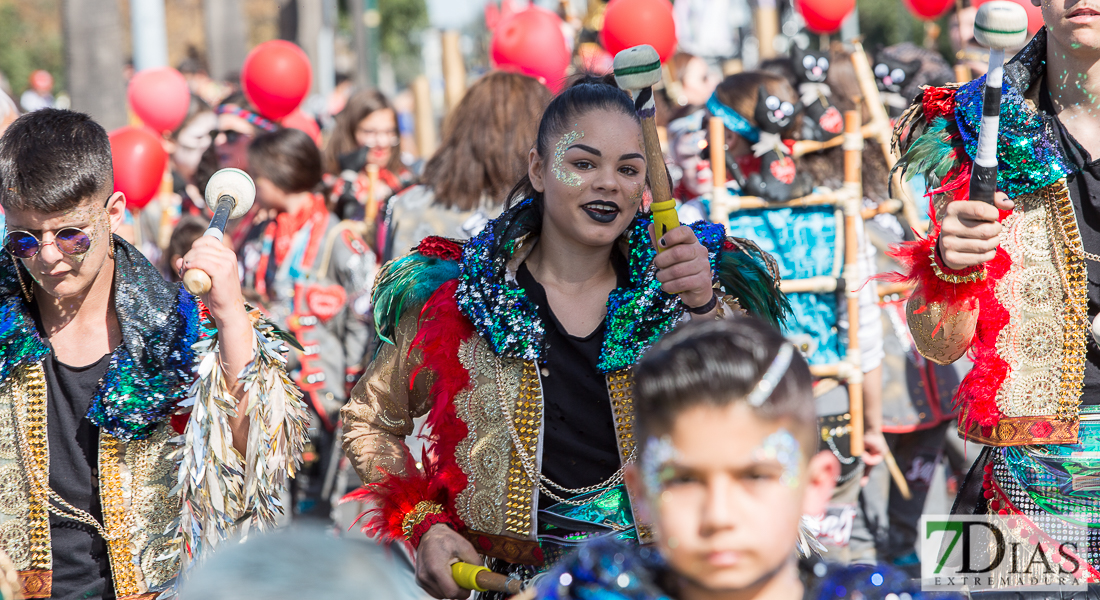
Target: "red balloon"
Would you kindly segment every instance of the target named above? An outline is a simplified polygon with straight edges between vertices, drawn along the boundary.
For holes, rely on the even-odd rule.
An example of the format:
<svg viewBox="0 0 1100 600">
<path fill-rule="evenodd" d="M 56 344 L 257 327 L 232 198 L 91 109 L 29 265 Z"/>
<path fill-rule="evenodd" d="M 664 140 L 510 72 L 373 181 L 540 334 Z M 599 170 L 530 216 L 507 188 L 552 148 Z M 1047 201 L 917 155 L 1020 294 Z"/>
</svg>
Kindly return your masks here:
<svg viewBox="0 0 1100 600">
<path fill-rule="evenodd" d="M 126 126 L 113 131 L 109 136 L 111 146 L 114 177 L 114 190 L 125 195 L 128 206 L 139 211 L 154 198 L 161 184 L 167 164 L 168 156 L 157 136 L 149 129 Z"/>
<path fill-rule="evenodd" d="M 925 20 L 934 20 L 946 13 L 949 8 L 954 5 L 954 0 L 905 0 L 906 4 L 912 13 L 919 18 Z"/>
<path fill-rule="evenodd" d="M 677 41 L 672 4 L 666 0 L 609 0 L 604 15 L 604 24 L 600 36 L 600 41 L 610 54 L 614 55 L 623 50 L 639 45 L 648 44 L 656 50 L 662 62 L 670 58 L 675 50 Z"/>
<path fill-rule="evenodd" d="M 502 70 L 518 72 L 536 78 L 555 92 L 559 90 L 564 82 L 566 70 L 571 60 L 571 56 L 561 29 L 562 21 L 558 15 L 546 9 L 533 5 L 525 10 L 503 18 L 493 32 L 490 47 L 490 56 L 495 66 Z"/>
<path fill-rule="evenodd" d="M 129 84 L 127 95 L 130 106 L 143 123 L 158 132 L 173 132 L 186 118 L 190 102 L 190 90 L 184 76 L 175 69 L 168 67 L 161 67 L 141 71 L 134 75 Z"/>
<path fill-rule="evenodd" d="M 284 127 L 298 129 L 308 134 L 320 148 L 322 144 L 321 130 L 316 120 L 308 115 L 299 108 L 283 118 L 278 122 Z"/>
<path fill-rule="evenodd" d="M 250 52 L 244 61 L 241 73 L 241 83 L 246 96 L 263 116 L 275 120 L 279 119 L 291 113 L 299 106 L 310 90 L 312 81 L 312 72 L 308 58 L 302 49 L 290 42 L 282 40 L 272 40 L 259 45 Z"/>
<path fill-rule="evenodd" d="M 1023 7 L 1028 17 L 1028 35 L 1034 35 L 1044 26 L 1044 22 L 1041 10 L 1041 7 L 1036 7 L 1028 0 L 1009 0 Z M 976 7 L 989 1 L 990 0 L 979 0 L 972 5 Z"/>
<path fill-rule="evenodd" d="M 802 15 L 809 29 L 816 33 L 825 34 L 834 32 L 840 28 L 842 21 L 855 9 L 855 0 L 795 0 L 795 7 Z"/>
</svg>

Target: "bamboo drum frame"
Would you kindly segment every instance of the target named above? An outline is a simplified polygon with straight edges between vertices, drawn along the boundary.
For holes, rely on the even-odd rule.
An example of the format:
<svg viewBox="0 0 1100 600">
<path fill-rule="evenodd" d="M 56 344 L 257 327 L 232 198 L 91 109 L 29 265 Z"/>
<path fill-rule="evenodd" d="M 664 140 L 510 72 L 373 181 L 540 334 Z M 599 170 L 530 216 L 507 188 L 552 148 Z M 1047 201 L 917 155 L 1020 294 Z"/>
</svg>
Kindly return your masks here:
<svg viewBox="0 0 1100 600">
<path fill-rule="evenodd" d="M 858 262 L 857 226 L 861 224 L 862 178 L 861 174 L 863 142 L 860 113 L 856 111 L 847 111 L 845 115 L 844 156 L 845 187 L 849 192 L 844 207 L 845 229 L 845 250 L 844 279 L 847 287 L 846 294 L 848 313 L 848 346 L 845 361 L 851 365 L 847 380 L 851 434 L 851 456 L 862 456 L 864 449 L 863 379 L 859 341 L 859 290 L 861 285 Z"/>
</svg>

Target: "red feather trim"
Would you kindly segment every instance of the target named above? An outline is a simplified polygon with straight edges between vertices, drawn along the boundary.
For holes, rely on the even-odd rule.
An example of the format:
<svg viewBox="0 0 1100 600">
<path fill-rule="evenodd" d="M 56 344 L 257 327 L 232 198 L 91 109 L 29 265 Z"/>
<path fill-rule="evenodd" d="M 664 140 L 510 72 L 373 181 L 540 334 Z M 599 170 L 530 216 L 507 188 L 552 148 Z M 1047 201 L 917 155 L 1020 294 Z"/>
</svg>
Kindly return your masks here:
<svg viewBox="0 0 1100 600">
<path fill-rule="evenodd" d="M 996 404 L 997 392 L 1002 386 L 1008 371 L 1008 365 L 998 353 L 996 347 L 997 338 L 1009 320 L 1008 312 L 996 297 L 995 290 L 998 281 L 1006 275 L 1012 264 L 1009 255 L 999 247 L 995 258 L 985 264 L 986 278 L 968 283 L 950 283 L 938 277 L 933 269 L 931 256 L 940 235 L 940 224 L 931 210 L 932 224 L 929 236 L 894 246 L 888 254 L 902 266 L 902 272 L 885 275 L 883 279 L 891 281 L 913 283 L 917 285 L 927 303 L 943 303 L 946 307 L 945 314 L 962 310 L 971 310 L 977 305 L 979 312 L 977 326 L 969 350 L 974 366 L 962 383 L 955 398 L 955 405 L 961 409 L 960 417 L 965 425 L 975 420 L 983 426 L 994 426 L 1003 415 Z M 951 194 L 953 200 L 967 200 L 969 192 L 970 161 L 963 161 L 944 182 L 942 186 L 928 194 Z M 1012 211 L 1001 211 L 999 220 L 1003 221 Z"/>
<path fill-rule="evenodd" d="M 934 118 L 942 116 L 948 118 L 954 118 L 955 102 L 956 89 L 951 88 L 935 87 L 929 86 L 922 90 L 922 108 L 925 120 L 931 122 Z"/>
<path fill-rule="evenodd" d="M 422 368 L 434 373 L 435 379 L 431 391 L 432 405 L 424 425 L 429 441 L 421 461 L 423 469 L 417 469 L 412 457 L 408 457 L 404 475 L 385 474 L 382 480 L 344 496 L 343 502 L 356 501 L 374 504 L 374 508 L 360 515 L 360 519 L 369 514 L 374 516 L 361 528 L 366 534 L 389 540 L 404 540 L 403 523 L 406 514 L 422 501 L 431 501 L 443 505 L 448 522 L 459 531 L 466 526 L 455 510 L 454 500 L 469 482 L 455 459 L 456 446 L 468 433 L 468 427 L 456 415 L 453 400 L 469 383 L 469 374 L 458 360 L 459 344 L 475 333 L 472 325 L 459 309 L 454 294 L 459 281 L 451 280 L 441 285 L 425 305 L 421 313 L 418 331 L 410 347 L 422 350 L 423 360 L 410 376 L 410 386 Z"/>
</svg>

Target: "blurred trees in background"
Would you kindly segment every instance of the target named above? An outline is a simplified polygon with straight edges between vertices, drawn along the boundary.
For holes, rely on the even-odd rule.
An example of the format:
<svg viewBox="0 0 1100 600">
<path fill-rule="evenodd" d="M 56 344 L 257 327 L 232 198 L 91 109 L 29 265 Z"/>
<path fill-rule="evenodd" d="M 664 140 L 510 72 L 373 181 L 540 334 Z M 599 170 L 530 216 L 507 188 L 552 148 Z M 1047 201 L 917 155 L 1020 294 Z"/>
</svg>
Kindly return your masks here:
<svg viewBox="0 0 1100 600">
<path fill-rule="evenodd" d="M 925 22 L 918 19 L 907 9 L 902 0 L 858 0 L 859 22 L 864 47 L 868 50 L 874 52 L 883 47 L 907 41 L 920 46 L 924 46 L 926 35 Z M 952 12 L 934 22 L 941 29 L 934 47 L 952 64 L 954 63 L 949 34 L 949 25 L 954 16 Z"/>
<path fill-rule="evenodd" d="M 49 71 L 55 79 L 55 92 L 64 89 L 66 84 L 62 37 L 59 16 L 59 0 L 0 0 L 0 72 L 10 81 L 11 91 L 16 97 L 28 87 L 28 77 L 33 70 L 42 69 Z"/>
</svg>

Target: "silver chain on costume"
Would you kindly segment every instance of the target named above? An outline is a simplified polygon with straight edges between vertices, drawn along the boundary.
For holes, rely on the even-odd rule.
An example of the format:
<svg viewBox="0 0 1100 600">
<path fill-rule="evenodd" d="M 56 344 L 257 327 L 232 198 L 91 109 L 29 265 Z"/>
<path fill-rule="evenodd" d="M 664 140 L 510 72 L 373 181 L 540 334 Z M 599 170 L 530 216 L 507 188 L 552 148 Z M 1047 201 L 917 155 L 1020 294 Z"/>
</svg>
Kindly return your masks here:
<svg viewBox="0 0 1100 600">
<path fill-rule="evenodd" d="M 513 446 L 522 465 L 529 479 L 535 482 L 540 491 L 556 501 L 575 506 L 581 506 L 595 499 L 589 499 L 578 501 L 564 498 L 551 491 L 550 486 L 568 495 L 574 496 L 602 490 L 605 494 L 623 481 L 626 465 L 634 462 L 637 449 L 633 448 L 623 465 L 614 474 L 604 481 L 597 484 L 575 489 L 566 488 L 544 476 L 538 468 L 536 462 L 528 455 L 515 427 L 508 401 L 508 397 L 501 388 L 501 382 L 502 378 L 500 360 L 494 361 L 497 396 Z"/>
</svg>

